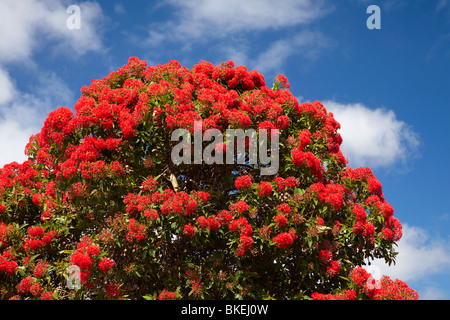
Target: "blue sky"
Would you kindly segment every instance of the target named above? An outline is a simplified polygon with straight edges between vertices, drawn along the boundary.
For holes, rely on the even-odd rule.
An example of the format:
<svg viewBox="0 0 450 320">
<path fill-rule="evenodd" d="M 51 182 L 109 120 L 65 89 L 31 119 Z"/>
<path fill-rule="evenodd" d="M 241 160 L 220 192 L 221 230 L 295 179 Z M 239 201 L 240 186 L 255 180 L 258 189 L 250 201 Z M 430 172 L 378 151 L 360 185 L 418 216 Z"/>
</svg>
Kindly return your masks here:
<svg viewBox="0 0 450 320">
<path fill-rule="evenodd" d="M 262 72 L 268 84 L 280 73 L 288 76 L 293 94 L 301 101 L 320 100 L 342 125 L 343 149 L 352 167 L 370 166 L 382 183 L 384 193 L 404 227 L 404 235 L 399 244 L 397 265 L 389 268 L 379 261 L 375 262 L 384 274 L 403 280 L 419 292 L 422 299 L 450 299 L 450 210 L 446 203 L 450 195 L 448 161 L 450 157 L 450 0 L 320 1 L 297 0 L 271 1 L 204 0 L 112 1 L 2 0 L 0 4 L 0 151 L 0 165 L 13 161 L 24 161 L 23 149 L 30 135 L 39 132 L 48 113 L 60 106 L 72 107 L 80 95 L 80 88 L 125 64 L 130 56 L 136 56 L 147 61 L 149 65 L 163 64 L 173 59 L 190 68 L 202 59 L 216 64 L 228 60 Z M 370 15 L 366 11 L 368 5 L 379 5 L 382 29 L 367 29 L 366 22 Z M 69 4 L 81 8 L 79 29 L 69 29 L 66 24 Z"/>
</svg>

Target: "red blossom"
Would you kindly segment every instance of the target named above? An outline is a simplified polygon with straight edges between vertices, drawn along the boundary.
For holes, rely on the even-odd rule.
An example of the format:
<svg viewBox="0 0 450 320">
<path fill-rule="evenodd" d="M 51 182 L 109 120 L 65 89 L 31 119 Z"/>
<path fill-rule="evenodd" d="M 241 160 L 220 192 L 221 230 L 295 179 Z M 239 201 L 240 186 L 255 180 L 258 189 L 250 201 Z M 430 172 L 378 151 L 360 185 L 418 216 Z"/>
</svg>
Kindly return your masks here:
<svg viewBox="0 0 450 320">
<path fill-rule="evenodd" d="M 190 237 L 194 236 L 195 234 L 195 227 L 192 226 L 191 223 L 188 223 L 188 224 L 184 226 L 183 233 L 184 234 Z"/>
<path fill-rule="evenodd" d="M 284 232 L 279 234 L 271 240 L 276 243 L 277 243 L 278 248 L 284 249 L 290 246 L 293 242 L 293 238 L 291 234 L 287 232 Z"/>
<path fill-rule="evenodd" d="M 158 296 L 158 300 L 176 300 L 177 298 L 177 294 L 176 292 L 166 291 L 168 290 L 163 290 Z"/>
<path fill-rule="evenodd" d="M 108 284 L 106 287 L 106 296 L 112 298 L 116 298 L 119 296 L 120 292 L 120 285 L 117 283 L 108 283 Z"/>
<path fill-rule="evenodd" d="M 33 278 L 31 277 L 25 277 L 27 278 L 23 278 L 16 287 L 19 294 L 25 294 L 29 292 L 33 283 Z"/>
<path fill-rule="evenodd" d="M 260 183 L 258 194 L 261 196 L 267 196 L 271 194 L 272 192 L 272 185 L 268 182 L 264 181 Z"/>
<path fill-rule="evenodd" d="M 112 259 L 106 258 L 102 258 L 98 265 L 99 270 L 103 272 L 104 273 L 108 273 L 111 268 L 114 267 L 115 263 Z"/>
<path fill-rule="evenodd" d="M 249 210 L 249 206 L 244 200 L 240 200 L 231 206 L 232 208 L 233 209 L 240 213 L 242 213 L 248 210 Z"/>
<path fill-rule="evenodd" d="M 235 182 L 236 189 L 248 188 L 249 187 L 253 184 L 252 183 L 250 176 L 246 175 L 240 177 L 238 177 Z"/>
<path fill-rule="evenodd" d="M 282 226 L 286 226 L 288 221 L 284 215 L 280 214 L 278 214 L 278 215 L 274 217 L 274 220 L 277 225 L 277 226 L 281 227 Z"/>
</svg>

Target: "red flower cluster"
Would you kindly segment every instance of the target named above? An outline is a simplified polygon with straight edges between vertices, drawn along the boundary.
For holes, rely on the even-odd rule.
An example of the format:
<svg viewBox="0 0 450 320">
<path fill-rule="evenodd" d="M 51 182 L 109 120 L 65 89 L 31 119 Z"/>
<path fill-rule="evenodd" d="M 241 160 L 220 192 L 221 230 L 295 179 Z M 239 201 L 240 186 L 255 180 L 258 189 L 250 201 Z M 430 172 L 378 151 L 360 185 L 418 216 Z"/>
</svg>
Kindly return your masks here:
<svg viewBox="0 0 450 320">
<path fill-rule="evenodd" d="M 208 203 L 210 199 L 211 196 L 210 195 L 208 192 L 200 191 L 194 191 L 191 196 L 194 200 L 195 201 L 203 205 Z"/>
<path fill-rule="evenodd" d="M 399 280 L 392 281 L 389 277 L 385 276 L 382 277 L 378 286 L 370 285 L 372 278 L 371 274 L 361 267 L 356 267 L 349 274 L 350 278 L 355 284 L 359 289 L 360 291 L 364 292 L 367 298 L 375 300 L 417 300 L 418 296 L 416 291 L 411 289 L 403 282 Z"/>
<path fill-rule="evenodd" d="M 261 196 L 269 196 L 272 192 L 273 191 L 271 183 L 264 181 L 262 182 L 261 182 L 258 188 L 259 189 L 258 194 Z"/>
<path fill-rule="evenodd" d="M 353 208 L 353 212 L 355 215 L 356 222 L 353 226 L 353 233 L 358 234 L 360 234 L 364 237 L 373 241 L 373 235 L 375 231 L 375 228 L 372 223 L 366 221 L 366 216 L 367 216 L 365 211 L 359 204 L 355 204 Z"/>
<path fill-rule="evenodd" d="M 383 239 L 397 241 L 401 239 L 402 235 L 402 226 L 400 222 L 397 218 L 393 217 L 394 210 L 392 206 L 383 199 L 376 195 L 371 195 L 366 199 L 365 204 L 369 206 L 369 208 L 375 209 L 375 211 L 381 214 L 385 218 L 385 222 L 384 227 L 382 230 L 382 235 Z"/>
<path fill-rule="evenodd" d="M 331 261 L 332 257 L 332 253 L 328 250 L 321 250 L 319 251 L 318 260 L 321 262 L 325 264 L 327 264 Z"/>
<path fill-rule="evenodd" d="M 166 291 L 168 290 L 164 290 L 159 294 L 158 299 L 159 300 L 176 300 L 177 298 L 177 294 L 176 292 Z"/>
<path fill-rule="evenodd" d="M 29 276 L 30 277 L 23 278 L 19 284 L 17 286 L 17 292 L 22 295 L 28 293 L 33 283 L 33 278 Z"/>
<path fill-rule="evenodd" d="M 188 224 L 184 226 L 183 233 L 184 234 L 190 237 L 193 237 L 195 235 L 195 231 L 196 231 L 195 227 L 190 224 L 192 223 L 188 223 Z"/>
<path fill-rule="evenodd" d="M 284 232 L 279 234 L 272 239 L 273 242 L 277 243 L 277 247 L 283 249 L 284 249 L 292 245 L 293 241 L 298 237 L 295 233 L 296 232 L 290 231 L 292 232 Z"/>
<path fill-rule="evenodd" d="M 148 209 L 150 210 L 145 210 L 142 215 L 147 218 L 148 218 L 154 221 L 158 220 L 159 216 L 159 215 L 156 209 Z"/>
<path fill-rule="evenodd" d="M 100 248 L 90 237 L 84 236 L 77 246 L 77 250 L 72 254 L 70 258 L 70 262 L 80 268 L 80 277 L 81 283 L 91 288 L 93 285 L 92 283 L 88 283 L 90 278 L 92 274 L 92 270 L 95 261 L 98 261 L 100 254 Z M 115 264 L 113 260 L 108 258 L 102 257 L 98 264 L 98 269 L 104 273 L 108 273 L 109 271 Z M 40 272 L 44 271 L 46 266 L 41 266 L 44 267 Z"/>
<path fill-rule="evenodd" d="M 274 220 L 278 227 L 286 226 L 288 221 L 284 215 L 283 214 L 279 214 L 274 217 Z"/>
<path fill-rule="evenodd" d="M 25 251 L 29 249 L 33 251 L 34 251 L 41 248 L 46 246 L 52 242 L 52 239 L 58 234 L 54 231 L 50 231 L 46 233 L 45 233 L 44 229 L 38 226 L 33 226 L 35 227 L 29 227 L 28 229 L 28 233 L 32 237 L 25 241 L 25 242 L 22 246 L 23 250 L 25 250 Z"/>
<path fill-rule="evenodd" d="M 94 245 L 92 247 L 85 242 L 80 242 L 77 247 L 77 249 L 74 254 L 73 253 L 69 261 L 73 264 L 79 267 L 80 267 L 81 270 L 86 271 L 91 269 L 93 263 L 92 256 L 98 254 L 97 251 L 98 246 Z M 90 255 L 87 251 L 88 247 L 90 248 L 89 252 L 91 253 Z"/>
<path fill-rule="evenodd" d="M 246 251 L 250 250 L 252 245 L 254 241 L 253 238 L 244 234 L 241 234 L 240 238 L 240 242 L 236 251 L 236 253 L 238 256 L 242 256 L 244 255 Z"/>
<path fill-rule="evenodd" d="M 224 226 L 228 224 L 229 222 L 233 220 L 233 217 L 229 211 L 225 210 L 220 210 L 217 215 L 211 215 L 211 216 L 207 218 L 204 216 L 200 216 L 197 218 L 197 222 L 203 229 L 207 229 L 211 231 L 217 231 L 219 228 Z"/>
<path fill-rule="evenodd" d="M 20 295 L 25 295 L 29 293 L 33 296 L 35 297 L 39 297 L 40 300 L 52 300 L 53 298 L 53 292 L 51 291 L 45 291 L 43 287 L 42 289 L 40 282 L 39 284 L 38 280 L 30 276 L 23 278 L 16 286 L 17 293 Z M 19 299 L 18 295 L 16 298 Z"/>
<path fill-rule="evenodd" d="M 106 258 L 102 258 L 98 265 L 99 270 L 104 273 L 108 273 L 113 266 L 114 268 L 115 263 L 112 259 Z"/>
<path fill-rule="evenodd" d="M 37 263 L 33 272 L 33 275 L 37 278 L 41 278 L 44 276 L 46 269 L 47 271 L 48 263 L 40 259 L 38 263 Z"/>
<path fill-rule="evenodd" d="M 6 247 L 8 243 L 8 239 L 10 232 L 11 229 L 10 226 L 2 222 L 1 224 L 0 222 L 0 245 L 4 247 Z"/>
<path fill-rule="evenodd" d="M 289 89 L 290 87 L 290 85 L 286 77 L 285 76 L 280 74 L 281 75 L 279 75 L 275 77 L 276 82 L 275 86 L 276 85 L 278 89 L 283 89 L 281 88 Z"/>
<path fill-rule="evenodd" d="M 324 294 L 316 292 L 312 293 L 311 297 L 313 301 L 314 300 L 355 300 L 357 296 L 356 292 L 353 290 L 345 290 L 340 293 L 336 294 Z"/>
<path fill-rule="evenodd" d="M 251 226 L 248 222 L 248 221 L 245 217 L 241 217 L 237 219 L 230 222 L 229 228 L 230 230 L 236 232 L 240 232 L 241 235 L 251 236 L 253 231 Z"/>
<path fill-rule="evenodd" d="M 149 196 L 130 193 L 125 198 L 123 202 L 126 204 L 126 212 L 130 214 L 130 215 L 134 215 L 140 212 L 141 212 L 147 208 L 151 202 L 151 198 Z"/>
<path fill-rule="evenodd" d="M 397 279 L 394 281 L 384 275 L 379 281 L 379 285 L 375 286 L 371 285 L 373 281 L 371 274 L 361 267 L 356 267 L 350 271 L 349 276 L 354 289 L 346 290 L 336 294 L 322 294 L 315 291 L 311 296 L 313 300 L 353 300 L 359 298 L 359 299 L 380 300 L 418 300 L 418 295 L 416 291 L 408 287 L 406 283 Z"/>
<path fill-rule="evenodd" d="M 275 177 L 274 180 L 276 184 L 276 189 L 278 192 L 283 191 L 287 188 L 294 188 L 298 186 L 299 186 L 299 182 L 297 178 L 293 177 L 288 177 L 285 179 L 281 177 Z"/>
<path fill-rule="evenodd" d="M 386 219 L 385 224 L 386 228 L 382 228 L 383 235 L 386 239 L 396 241 L 400 240 L 402 236 L 402 226 L 399 220 L 392 216 L 390 216 Z"/>
<path fill-rule="evenodd" d="M 8 275 L 13 275 L 17 272 L 18 268 L 18 265 L 14 257 L 9 250 L 5 250 L 0 256 L 0 271 L 4 272 Z"/>
<path fill-rule="evenodd" d="M 315 101 L 311 103 L 302 103 L 296 106 L 295 107 L 295 111 L 300 115 L 306 115 L 304 114 L 310 115 L 317 121 L 323 122 L 326 120 L 327 116 L 327 112 L 325 108 L 322 103 L 318 101 Z"/>
<path fill-rule="evenodd" d="M 112 298 L 116 298 L 119 296 L 120 292 L 120 286 L 118 283 L 110 282 L 112 283 L 108 283 L 108 284 L 106 287 L 106 296 Z"/>
<path fill-rule="evenodd" d="M 245 176 L 241 176 L 236 179 L 235 184 L 236 189 L 239 189 L 251 187 L 252 184 L 251 177 L 247 175 L 243 175 Z"/>
<path fill-rule="evenodd" d="M 152 177 L 146 177 L 148 178 L 144 180 L 141 185 L 142 186 L 142 190 L 146 192 L 151 192 L 155 191 L 158 184 L 157 180 L 156 180 Z"/>
<path fill-rule="evenodd" d="M 323 170 L 325 169 L 321 165 L 320 159 L 313 154 L 312 152 L 308 151 L 309 152 L 304 152 L 298 148 L 294 148 L 292 152 L 292 160 L 295 166 L 299 167 L 305 165 L 309 168 L 310 168 L 312 175 L 316 177 L 317 179 L 321 179 L 323 175 Z"/>
<path fill-rule="evenodd" d="M 147 229 L 145 225 L 143 224 L 138 223 L 135 218 L 131 218 L 129 221 L 128 226 L 128 232 L 125 236 L 126 240 L 131 243 L 134 239 L 138 242 L 140 242 L 146 239 L 147 237 Z"/>
<path fill-rule="evenodd" d="M 331 277 L 332 277 L 338 274 L 340 270 L 340 262 L 338 261 L 332 260 L 334 261 L 330 261 L 328 266 L 327 267 L 327 275 Z"/>
<path fill-rule="evenodd" d="M 372 170 L 369 168 L 361 168 L 353 169 L 347 166 L 343 174 L 342 179 L 348 178 L 352 181 L 365 181 L 368 185 L 368 190 L 370 194 L 376 195 L 381 198 L 383 198 L 382 185 L 373 174 Z"/>
<path fill-rule="evenodd" d="M 240 200 L 235 203 L 231 205 L 230 204 L 230 209 L 234 211 L 236 211 L 241 214 L 248 210 L 249 210 L 249 205 L 244 200 Z"/>
<path fill-rule="evenodd" d="M 278 204 L 276 208 L 278 212 L 282 213 L 283 214 L 289 214 L 291 211 L 291 209 L 289 205 L 285 203 L 283 203 L 279 205 Z"/>
<path fill-rule="evenodd" d="M 216 231 L 220 228 L 221 224 L 219 219 L 217 219 L 215 215 L 213 215 L 207 218 L 205 216 L 201 216 L 197 218 L 197 222 L 202 228 L 211 230 L 212 231 Z"/>
<path fill-rule="evenodd" d="M 187 193 L 183 192 L 179 192 L 172 195 L 172 196 L 165 200 L 161 206 L 161 213 L 166 214 L 180 214 L 189 215 L 193 213 L 196 209 L 197 205 L 196 201 L 192 199 Z"/>
<path fill-rule="evenodd" d="M 390 279 L 390 277 L 385 276 L 381 278 L 381 286 L 378 290 L 374 290 L 372 299 L 375 300 L 417 300 L 418 296 L 417 292 L 409 287 L 405 282 L 397 279 L 394 281 Z"/>
<path fill-rule="evenodd" d="M 254 241 L 252 237 L 253 230 L 247 219 L 245 217 L 241 217 L 232 221 L 229 225 L 229 229 L 234 232 L 240 232 L 240 237 L 239 244 L 236 252 L 238 256 L 243 256 L 246 251 L 250 250 L 252 245 Z"/>
<path fill-rule="evenodd" d="M 314 184 L 309 187 L 311 191 L 317 194 L 318 199 L 328 204 L 330 204 L 335 212 L 339 211 L 343 205 L 344 199 L 343 197 L 347 190 L 344 186 L 337 184 L 328 184 L 324 185 L 319 182 Z"/>
</svg>

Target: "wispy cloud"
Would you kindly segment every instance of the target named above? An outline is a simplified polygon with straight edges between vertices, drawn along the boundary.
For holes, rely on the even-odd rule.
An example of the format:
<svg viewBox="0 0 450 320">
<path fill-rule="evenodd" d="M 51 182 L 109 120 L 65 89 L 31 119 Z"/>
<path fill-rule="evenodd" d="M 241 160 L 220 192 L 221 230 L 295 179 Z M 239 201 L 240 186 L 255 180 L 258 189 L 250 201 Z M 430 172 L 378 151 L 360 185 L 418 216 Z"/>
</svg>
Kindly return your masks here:
<svg viewBox="0 0 450 320">
<path fill-rule="evenodd" d="M 222 38 L 232 34 L 243 32 L 259 31 L 289 27 L 310 23 L 323 16 L 329 9 L 324 5 L 324 1 L 296 0 L 288 0 L 280 2 L 268 0 L 219 0 L 215 1 L 201 0 L 188 1 L 178 0 L 168 0 L 164 2 L 175 10 L 174 19 L 160 24 L 154 24 L 149 32 L 148 42 L 158 46 L 162 41 L 182 41 L 216 38 Z"/>
<path fill-rule="evenodd" d="M 218 49 L 223 60 L 216 63 L 226 60 L 232 60 L 237 64 L 241 64 L 250 69 L 255 69 L 267 76 L 271 74 L 278 75 L 276 74 L 284 73 L 286 68 L 288 59 L 295 56 L 301 56 L 304 61 L 310 63 L 318 59 L 323 51 L 333 45 L 332 40 L 328 38 L 320 32 L 316 31 L 302 31 L 292 36 L 270 42 L 268 42 L 266 47 L 256 49 L 246 43 L 233 43 L 233 46 L 229 43 L 222 45 Z"/>
<path fill-rule="evenodd" d="M 448 2 L 448 0 L 439 0 L 436 6 L 435 11 L 439 11 L 443 9 L 443 8 L 447 6 Z"/>
<path fill-rule="evenodd" d="M 449 58 L 450 56 L 450 33 L 448 33 L 438 37 L 434 42 L 428 49 L 425 56 L 425 60 L 428 61 L 435 59 Z"/>
<path fill-rule="evenodd" d="M 290 38 L 279 40 L 273 43 L 264 51 L 258 55 L 255 61 L 249 63 L 254 64 L 255 68 L 261 72 L 265 73 L 278 70 L 278 73 L 281 73 L 285 63 L 288 58 L 296 54 L 301 54 L 302 58 L 311 61 L 317 59 L 320 54 L 323 50 L 331 45 L 331 40 L 326 37 L 320 32 L 303 31 Z"/>
</svg>

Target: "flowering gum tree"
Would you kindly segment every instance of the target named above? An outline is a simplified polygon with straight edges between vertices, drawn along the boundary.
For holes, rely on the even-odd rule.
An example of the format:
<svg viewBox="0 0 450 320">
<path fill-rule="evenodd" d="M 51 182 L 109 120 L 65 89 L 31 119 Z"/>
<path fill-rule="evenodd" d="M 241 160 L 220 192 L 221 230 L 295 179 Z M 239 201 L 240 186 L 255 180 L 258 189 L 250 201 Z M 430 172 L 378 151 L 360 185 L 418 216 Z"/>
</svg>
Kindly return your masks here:
<svg viewBox="0 0 450 320">
<path fill-rule="evenodd" d="M 81 96 L 72 110 L 62 106 L 49 114 L 40 133 L 33 135 L 25 149 L 28 160 L 21 164 L 13 162 L 0 169 L 0 296 L 4 299 L 298 299 L 417 299 L 417 293 L 402 282 L 384 277 L 374 286 L 369 273 L 360 267 L 369 259 L 382 258 L 389 263 L 394 262 L 396 253 L 393 248 L 402 235 L 402 225 L 393 215 L 395 209 L 385 200 L 381 184 L 369 168 L 350 168 L 340 149 L 339 124 L 319 101 L 300 104 L 290 91 L 287 79 L 280 74 L 271 88 L 266 85 L 263 75 L 229 61 L 216 66 L 204 61 L 189 69 L 172 60 L 164 65 L 150 66 L 133 56 L 126 65 L 81 89 Z M 220 164 L 192 163 L 172 163 L 171 152 L 177 142 L 171 140 L 171 133 L 178 128 L 193 131 L 193 121 L 202 121 L 202 130 L 215 129 L 266 129 L 279 137 L 279 169 L 274 175 L 260 175 L 260 169 L 266 165 L 260 161 L 250 164 L 246 161 Z M 214 152 L 223 153 L 228 148 L 225 138 L 216 145 Z"/>
</svg>

